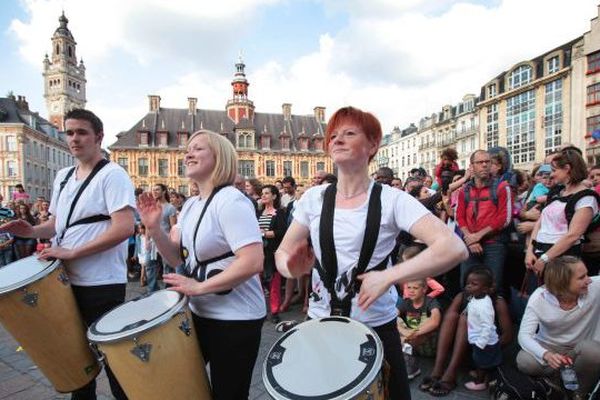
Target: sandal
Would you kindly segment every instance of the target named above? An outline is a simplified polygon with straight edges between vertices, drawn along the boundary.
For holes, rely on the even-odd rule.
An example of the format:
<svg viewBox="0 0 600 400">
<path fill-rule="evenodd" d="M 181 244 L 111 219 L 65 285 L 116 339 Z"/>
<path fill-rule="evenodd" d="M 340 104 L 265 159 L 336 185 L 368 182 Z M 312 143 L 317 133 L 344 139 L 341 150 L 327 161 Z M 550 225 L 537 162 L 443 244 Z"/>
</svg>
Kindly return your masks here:
<svg viewBox="0 0 600 400">
<path fill-rule="evenodd" d="M 433 396 L 438 397 L 442 397 L 446 396 L 452 391 L 456 388 L 456 384 L 452 382 L 438 381 L 432 385 L 429 391 L 429 393 Z"/>
<path fill-rule="evenodd" d="M 475 381 L 469 381 L 464 384 L 465 388 L 471 391 L 481 391 L 485 390 L 489 387 L 488 386 L 486 382 L 482 382 L 478 383 Z"/>
<path fill-rule="evenodd" d="M 439 381 L 439 377 L 428 376 L 423 379 L 419 385 L 419 389 L 423 391 L 428 392 L 433 385 Z"/>
<path fill-rule="evenodd" d="M 298 324 L 298 322 L 294 320 L 290 320 L 288 321 L 284 321 L 280 322 L 275 326 L 275 330 L 282 333 L 286 332 L 290 330 Z"/>
</svg>

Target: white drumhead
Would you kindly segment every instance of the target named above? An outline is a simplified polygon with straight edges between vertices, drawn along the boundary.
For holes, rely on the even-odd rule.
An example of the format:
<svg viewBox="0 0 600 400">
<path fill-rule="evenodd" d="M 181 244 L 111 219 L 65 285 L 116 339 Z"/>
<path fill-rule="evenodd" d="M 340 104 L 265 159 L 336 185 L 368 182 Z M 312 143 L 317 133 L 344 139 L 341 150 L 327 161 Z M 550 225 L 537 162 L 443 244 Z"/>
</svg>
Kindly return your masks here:
<svg viewBox="0 0 600 400">
<path fill-rule="evenodd" d="M 187 300 L 182 294 L 169 290 L 161 290 L 150 294 L 134 299 L 119 306 L 105 314 L 91 326 L 88 332 L 88 337 L 91 341 L 98 342 L 105 342 L 119 340 L 147 330 L 168 320 L 184 306 Z"/>
<path fill-rule="evenodd" d="M 36 256 L 29 256 L 7 265 L 0 268 L 0 294 L 7 293 L 20 288 L 32 282 L 36 281 L 52 272 L 60 263 L 57 261 L 48 261 L 38 260 Z"/>
<path fill-rule="evenodd" d="M 263 380 L 270 395 L 276 399 L 349 399 L 361 393 L 373 382 L 380 370 L 383 358 L 382 346 L 379 338 L 369 327 L 350 319 L 341 317 L 331 317 L 302 323 L 279 339 L 270 350 L 263 365 Z"/>
</svg>

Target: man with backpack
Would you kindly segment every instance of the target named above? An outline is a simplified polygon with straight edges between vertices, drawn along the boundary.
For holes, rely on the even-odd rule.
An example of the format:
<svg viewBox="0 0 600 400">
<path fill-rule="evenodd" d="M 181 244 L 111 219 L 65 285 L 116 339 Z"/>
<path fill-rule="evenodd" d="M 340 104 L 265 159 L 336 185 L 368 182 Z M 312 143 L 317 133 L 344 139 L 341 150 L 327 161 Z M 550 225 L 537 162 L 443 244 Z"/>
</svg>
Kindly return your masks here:
<svg viewBox="0 0 600 400">
<path fill-rule="evenodd" d="M 460 190 L 458 197 L 456 216 L 457 223 L 463 235 L 463 239 L 469 250 L 469 258 L 461 264 L 461 285 L 464 285 L 465 272 L 473 265 L 482 263 L 487 266 L 493 271 L 498 290 L 502 291 L 504 262 L 506 257 L 506 243 L 507 239 L 505 229 L 510 224 L 512 213 L 512 202 L 511 189 L 507 182 L 493 179 L 490 172 L 491 160 L 490 154 L 483 150 L 478 150 L 471 154 L 470 160 L 473 173 L 473 178 L 466 183 Z"/>
<path fill-rule="evenodd" d="M 127 238 L 133 234 L 135 201 L 133 184 L 127 174 L 118 164 L 104 160 L 101 149 L 103 122 L 92 112 L 82 109 L 73 109 L 65 115 L 65 130 L 67 143 L 72 154 L 77 160 L 77 165 L 59 171 L 54 182 L 50 210 L 51 216 L 48 221 L 35 226 L 21 220 L 2 225 L 0 229 L 22 237 L 53 239 L 53 246 L 38 253 L 41 259 L 59 259 L 63 261 L 71 284 L 77 305 L 85 323 L 89 326 L 105 313 L 124 302 L 127 282 Z M 73 392 L 72 399 L 95 399 L 96 382 L 92 380 L 88 385 Z M 119 400 L 128 398 L 107 366 L 107 373 L 113 396 Z"/>
</svg>

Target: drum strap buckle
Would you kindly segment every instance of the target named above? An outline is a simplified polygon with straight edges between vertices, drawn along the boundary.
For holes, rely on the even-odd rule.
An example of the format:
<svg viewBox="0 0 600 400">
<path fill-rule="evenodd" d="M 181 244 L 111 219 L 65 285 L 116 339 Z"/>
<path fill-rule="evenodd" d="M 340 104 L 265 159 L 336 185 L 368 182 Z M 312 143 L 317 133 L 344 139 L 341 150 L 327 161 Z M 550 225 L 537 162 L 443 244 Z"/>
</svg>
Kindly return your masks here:
<svg viewBox="0 0 600 400">
<path fill-rule="evenodd" d="M 333 295 L 330 302 L 330 310 L 331 308 L 330 316 L 340 316 L 349 317 L 351 312 L 351 305 L 352 307 L 351 298 L 353 297 L 348 294 L 341 300 L 335 295 Z"/>
<path fill-rule="evenodd" d="M 33 292 L 29 293 L 25 287 L 23 290 L 24 293 L 22 298 L 22 302 L 31 307 L 35 307 L 37 306 L 38 298 L 39 296 L 37 292 Z"/>
</svg>

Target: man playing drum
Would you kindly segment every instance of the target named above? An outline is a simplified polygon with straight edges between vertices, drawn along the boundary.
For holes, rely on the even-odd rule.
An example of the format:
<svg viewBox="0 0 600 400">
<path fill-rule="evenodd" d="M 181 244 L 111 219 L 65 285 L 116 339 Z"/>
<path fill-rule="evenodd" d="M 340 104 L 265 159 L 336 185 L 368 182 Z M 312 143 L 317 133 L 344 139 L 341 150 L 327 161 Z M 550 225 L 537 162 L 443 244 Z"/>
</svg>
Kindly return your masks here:
<svg viewBox="0 0 600 400">
<path fill-rule="evenodd" d="M 127 278 L 126 260 L 127 252 L 127 238 L 133 234 L 135 200 L 133 186 L 126 172 L 118 164 L 104 160 L 101 150 L 103 131 L 102 121 L 93 113 L 87 110 L 75 109 L 65 115 L 65 128 L 67 143 L 72 154 L 77 160 L 76 166 L 63 169 L 57 173 L 53 186 L 49 220 L 39 225 L 33 226 L 23 220 L 13 221 L 3 225 L 0 229 L 22 237 L 49 239 L 53 237 L 53 246 L 38 253 L 41 259 L 59 259 L 64 262 L 81 315 L 88 326 L 109 310 L 124 302 Z M 95 399 L 96 382 L 92 380 L 89 384 L 73 393 L 72 399 Z M 112 393 L 116 399 L 126 399 L 126 395 L 107 366 L 107 373 Z"/>
</svg>

